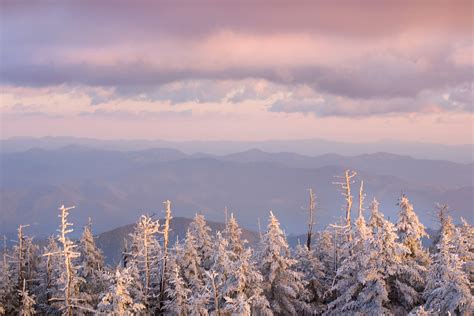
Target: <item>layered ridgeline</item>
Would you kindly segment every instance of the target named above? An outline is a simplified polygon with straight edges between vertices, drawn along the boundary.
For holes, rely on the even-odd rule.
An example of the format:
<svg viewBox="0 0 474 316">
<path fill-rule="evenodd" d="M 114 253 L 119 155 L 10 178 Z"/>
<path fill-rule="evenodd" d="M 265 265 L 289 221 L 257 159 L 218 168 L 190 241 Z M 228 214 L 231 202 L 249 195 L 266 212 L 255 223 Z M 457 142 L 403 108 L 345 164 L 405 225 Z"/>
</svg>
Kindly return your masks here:
<svg viewBox="0 0 474 316">
<path fill-rule="evenodd" d="M 39 238 L 45 238 L 55 229 L 55 223 L 49 219 L 56 216 L 54 211 L 59 201 L 67 205 L 76 205 L 81 211 L 75 214 L 76 225 L 84 226 L 90 217 L 94 218 L 95 231 L 102 232 L 132 223 L 144 212 L 159 212 L 155 206 L 165 199 L 173 200 L 174 213 L 182 217 L 192 218 L 197 210 L 203 212 L 208 220 L 224 222 L 224 206 L 238 214 L 242 226 L 258 232 L 257 220 L 266 218 L 268 209 L 272 209 L 287 233 L 299 235 L 305 233 L 306 213 L 301 207 L 305 204 L 307 189 L 313 187 L 317 195 L 318 219 L 314 228 L 321 230 L 341 216 L 341 202 L 334 175 L 341 174 L 347 169 L 355 169 L 364 180 L 366 193 L 369 200 L 376 196 L 387 218 L 396 218 L 397 212 L 396 201 L 402 191 L 406 193 L 417 207 L 418 216 L 429 227 L 436 226 L 432 210 L 435 204 L 441 202 L 449 204 L 456 220 L 462 216 L 473 223 L 474 205 L 474 169 L 472 164 L 420 159 L 384 153 L 354 156 L 343 156 L 332 154 L 313 157 L 290 153 L 271 153 L 255 150 L 221 156 L 202 154 L 188 154 L 172 149 L 154 149 L 138 151 L 120 151 L 74 146 L 50 150 L 34 149 L 23 152 L 0 153 L 1 184 L 0 189 L 0 232 L 15 235 L 15 227 L 23 223 L 30 223 L 29 233 Z"/>
<path fill-rule="evenodd" d="M 245 234 L 232 213 L 228 215 L 225 225 L 211 229 L 203 215 L 197 214 L 187 227 L 183 239 L 174 239 L 171 230 L 173 220 L 170 200 L 164 202 L 164 219 L 158 220 L 154 216 L 142 215 L 132 228 L 126 241 L 119 245 L 120 259 L 112 265 L 106 264 L 93 236 L 91 223 L 86 225 L 79 240 L 70 239 L 73 228 L 71 221 L 76 211 L 73 207 L 60 206 L 58 236 L 50 238 L 46 246 L 38 247 L 26 233 L 29 227 L 21 225 L 18 229 L 18 240 L 13 248 L 4 247 L 0 286 L 0 314 L 18 314 L 22 315 L 49 314 L 79 315 L 100 313 L 118 315 L 138 314 L 193 315 L 392 315 L 473 314 L 473 295 L 470 285 L 474 280 L 474 228 L 464 220 L 461 225 L 454 225 L 445 205 L 439 206 L 438 217 L 441 227 L 435 243 L 430 249 L 424 248 L 421 241 L 427 234 L 411 203 L 404 194 L 399 199 L 398 219 L 394 223 L 385 218 L 376 199 L 370 203 L 369 212 L 365 209 L 363 183 L 357 189 L 358 195 L 351 192 L 351 186 L 354 173 L 346 172 L 340 183 L 346 203 L 346 217 L 317 233 L 312 230 L 318 215 L 313 192 L 309 193 L 309 204 L 306 210 L 309 228 L 304 241 L 292 249 L 276 216 L 270 211 L 266 227 L 257 236 Z M 250 247 L 247 237 L 255 237 Z"/>
</svg>

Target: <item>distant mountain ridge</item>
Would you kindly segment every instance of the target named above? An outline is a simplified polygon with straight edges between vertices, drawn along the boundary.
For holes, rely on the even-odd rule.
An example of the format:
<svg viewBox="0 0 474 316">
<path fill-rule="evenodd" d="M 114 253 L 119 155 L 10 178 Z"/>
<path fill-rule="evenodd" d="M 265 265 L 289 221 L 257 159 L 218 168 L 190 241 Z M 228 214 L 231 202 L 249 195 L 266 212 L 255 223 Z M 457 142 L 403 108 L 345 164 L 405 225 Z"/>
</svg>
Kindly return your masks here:
<svg viewBox="0 0 474 316">
<path fill-rule="evenodd" d="M 150 149 L 138 151 L 120 151 L 75 145 L 52 150 L 32 149 L 25 152 L 0 153 L 0 231 L 12 232 L 18 224 L 32 223 L 30 229 L 41 237 L 55 232 L 57 208 L 60 204 L 77 205 L 71 215 L 73 222 L 79 227 L 87 222 L 88 216 L 93 218 L 97 231 L 104 231 L 133 222 L 140 214 L 158 211 L 163 200 L 172 200 L 176 216 L 192 217 L 196 212 L 202 212 L 209 220 L 222 222 L 224 206 L 234 212 L 243 226 L 257 231 L 257 219 L 266 220 L 270 208 L 278 216 L 288 233 L 300 234 L 305 230 L 307 191 L 310 187 L 315 190 L 317 198 L 317 229 L 322 228 L 343 215 L 342 208 L 344 201 L 333 182 L 347 167 L 359 171 L 358 181 L 364 180 L 368 204 L 374 196 L 381 202 L 381 208 L 388 217 L 395 217 L 398 209 L 396 202 L 401 193 L 405 192 L 415 205 L 415 209 L 426 226 L 433 226 L 433 213 L 436 202 L 448 203 L 454 211 L 455 220 L 461 215 L 472 222 L 474 207 L 473 165 L 431 160 L 414 159 L 410 157 L 381 153 L 348 157 L 334 154 L 312 157 L 289 153 L 268 153 L 257 150 L 222 156 L 203 154 L 190 155 L 173 149 Z"/>
<path fill-rule="evenodd" d="M 102 251 L 108 264 L 116 264 L 120 262 L 121 258 L 121 252 L 124 248 L 124 239 L 131 240 L 130 235 L 134 231 L 135 224 L 129 224 L 97 235 L 95 239 L 97 245 Z M 181 217 L 176 217 L 171 220 L 170 229 L 170 234 L 169 238 L 171 246 L 174 242 L 183 240 L 185 236 L 190 223 L 192 222 L 192 219 Z M 247 240 L 249 244 L 253 245 L 258 241 L 259 237 L 258 233 L 242 228 L 242 239 Z M 207 221 L 207 225 L 211 228 L 213 236 L 218 231 L 225 231 L 225 223 L 211 221 Z M 161 225 L 164 222 L 163 219 L 159 219 Z"/>
<path fill-rule="evenodd" d="M 57 149 L 68 145 L 76 144 L 101 149 L 107 149 L 125 151 L 150 149 L 155 148 L 167 148 L 176 149 L 189 154 L 201 153 L 215 155 L 226 155 L 245 151 L 255 148 L 268 152 L 290 152 L 310 156 L 317 156 L 330 153 L 335 153 L 341 155 L 350 156 L 380 152 L 385 152 L 409 156 L 417 158 L 446 160 L 464 163 L 474 163 L 474 144 L 450 145 L 416 142 L 404 142 L 388 140 L 366 143 L 355 143 L 332 141 L 321 139 L 273 140 L 263 141 L 187 141 L 143 140 L 102 140 L 86 138 L 66 137 L 42 137 L 38 138 L 26 137 L 16 137 L 0 140 L 0 148 L 2 153 L 24 151 L 32 148 Z"/>
</svg>

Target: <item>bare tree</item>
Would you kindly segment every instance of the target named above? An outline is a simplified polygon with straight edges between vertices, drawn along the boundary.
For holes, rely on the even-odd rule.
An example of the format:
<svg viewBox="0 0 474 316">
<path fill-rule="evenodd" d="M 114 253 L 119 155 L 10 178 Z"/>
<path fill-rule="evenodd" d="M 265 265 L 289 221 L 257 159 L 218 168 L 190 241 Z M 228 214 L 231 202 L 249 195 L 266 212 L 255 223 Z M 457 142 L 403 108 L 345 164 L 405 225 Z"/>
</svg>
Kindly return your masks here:
<svg viewBox="0 0 474 316">
<path fill-rule="evenodd" d="M 363 191 L 364 189 L 364 183 L 365 182 L 361 181 L 359 192 L 359 203 L 358 216 L 359 218 L 363 216 L 363 211 L 364 209 L 363 204 L 365 199 L 365 195 Z"/>
<path fill-rule="evenodd" d="M 169 237 L 170 223 L 172 218 L 171 213 L 171 201 L 167 200 L 164 202 L 165 208 L 165 222 L 163 226 L 163 256 L 160 287 L 159 308 L 161 311 L 163 300 L 164 300 L 166 280 L 166 275 L 168 252 Z"/>
<path fill-rule="evenodd" d="M 309 214 L 308 226 L 307 241 L 307 247 L 309 251 L 311 249 L 312 233 L 314 223 L 315 203 L 315 196 L 312 189 L 310 187 L 309 192 L 309 210 L 308 208 Z"/>
<path fill-rule="evenodd" d="M 79 305 L 79 301 L 75 296 L 77 295 L 76 290 L 79 280 L 77 276 L 77 268 L 74 264 L 74 259 L 80 256 L 79 252 L 75 251 L 76 245 L 67 236 L 74 230 L 70 227 L 74 225 L 68 221 L 69 210 L 74 209 L 75 205 L 67 208 L 63 205 L 59 208 L 60 212 L 61 223 L 58 230 L 59 234 L 58 240 L 62 248 L 57 252 L 44 254 L 44 256 L 59 255 L 62 259 L 63 263 L 61 267 L 61 274 L 63 274 L 59 281 L 62 283 L 62 298 L 52 298 L 51 301 L 62 301 L 64 306 L 60 307 L 65 315 L 72 316 L 75 308 L 84 308 Z"/>
<path fill-rule="evenodd" d="M 348 169 L 345 172 L 344 176 L 338 178 L 342 178 L 342 182 L 337 182 L 333 183 L 341 186 L 341 190 L 346 202 L 345 218 L 347 229 L 349 233 L 347 238 L 350 240 L 352 239 L 351 228 L 352 227 L 351 222 L 351 212 L 353 201 L 353 197 L 351 191 L 351 185 L 353 182 L 352 178 L 354 178 L 357 174 L 356 172 Z"/>
</svg>

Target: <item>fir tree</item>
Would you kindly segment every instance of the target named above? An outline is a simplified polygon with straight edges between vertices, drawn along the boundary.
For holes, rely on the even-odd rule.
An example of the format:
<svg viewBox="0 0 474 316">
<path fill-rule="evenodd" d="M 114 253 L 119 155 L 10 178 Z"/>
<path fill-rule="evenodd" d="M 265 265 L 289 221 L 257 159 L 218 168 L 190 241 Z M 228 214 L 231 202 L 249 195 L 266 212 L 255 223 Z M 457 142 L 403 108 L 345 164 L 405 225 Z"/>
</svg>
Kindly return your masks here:
<svg viewBox="0 0 474 316">
<path fill-rule="evenodd" d="M 90 308 L 95 308 L 99 302 L 100 295 L 106 288 L 106 282 L 104 278 L 104 259 L 101 251 L 96 246 L 92 232 L 91 222 L 89 218 L 89 223 L 85 226 L 79 243 L 78 250 L 80 254 L 80 260 L 78 260 L 78 275 L 86 281 L 82 283 L 80 287 L 80 291 L 82 295 L 82 298 Z"/>
<path fill-rule="evenodd" d="M 263 285 L 265 294 L 270 304 L 272 310 L 277 314 L 296 315 L 304 312 L 308 310 L 308 306 L 300 299 L 305 290 L 299 273 L 293 270 L 295 264 L 295 260 L 291 258 L 289 248 L 284 234 L 276 217 L 270 212 L 269 222 L 266 234 L 262 237 L 260 249 L 258 254 L 259 268 L 262 274 L 264 281 Z"/>
<path fill-rule="evenodd" d="M 355 226 L 354 237 L 347 245 L 350 249 L 350 256 L 343 261 L 337 272 L 336 281 L 331 290 L 336 293 L 335 299 L 328 304 L 328 308 L 325 314 L 330 315 L 352 314 L 359 315 L 381 315 L 389 313 L 387 306 L 389 301 L 386 282 L 383 275 L 377 266 L 377 254 L 373 247 L 373 239 L 371 231 L 367 226 L 363 216 L 359 216 L 356 221 Z"/>
<path fill-rule="evenodd" d="M 181 274 L 180 268 L 176 262 L 176 256 L 170 256 L 168 262 L 166 276 L 167 283 L 166 290 L 167 298 L 164 303 L 164 308 L 167 314 L 178 316 L 185 316 L 189 314 L 188 306 L 188 302 L 191 292 L 191 291 L 187 286 Z"/>
<path fill-rule="evenodd" d="M 434 255 L 433 262 L 429 270 L 427 284 L 424 292 L 425 304 L 425 309 L 432 313 L 439 313 L 444 315 L 448 313 L 464 315 L 471 315 L 473 310 L 473 298 L 470 291 L 470 284 L 467 276 L 462 270 L 462 262 L 457 254 L 453 252 L 454 244 L 452 239 L 453 235 L 450 225 L 451 219 L 442 217 L 441 237 L 437 246 L 439 251 Z M 447 224 L 449 227 L 442 227 Z"/>
<path fill-rule="evenodd" d="M 294 253 L 294 258 L 296 261 L 295 270 L 301 273 L 303 281 L 307 289 L 307 296 L 304 300 L 309 303 L 312 309 L 314 314 L 321 314 L 323 308 L 323 296 L 326 291 L 324 279 L 325 277 L 324 267 L 315 254 L 313 250 L 309 250 L 306 245 L 302 245 L 298 244 Z"/>
<path fill-rule="evenodd" d="M 423 248 L 421 239 L 424 237 L 429 237 L 425 230 L 425 226 L 419 222 L 418 217 L 414 211 L 413 206 L 405 195 L 402 195 L 398 204 L 400 207 L 399 218 L 396 227 L 400 240 L 411 252 L 407 255 L 419 264 L 425 267 L 429 264 L 429 257 L 427 253 Z"/>
<path fill-rule="evenodd" d="M 20 303 L 21 302 L 19 311 L 19 315 L 22 316 L 32 316 L 36 314 L 35 307 L 36 302 L 35 301 L 35 296 L 30 294 L 26 288 L 26 280 L 23 280 L 23 286 L 21 290 L 19 290 L 19 295 L 21 299 Z"/>
<path fill-rule="evenodd" d="M 211 267 L 212 263 L 213 243 L 210 233 L 211 229 L 207 225 L 206 221 L 203 215 L 196 214 L 194 220 L 190 223 L 189 228 L 190 234 L 193 235 L 195 242 L 195 246 L 201 262 L 202 267 L 204 270 L 209 271 Z M 204 271 L 201 272 L 204 273 Z"/>
<path fill-rule="evenodd" d="M 113 277 L 112 275 L 110 282 L 111 284 L 109 288 L 103 296 L 98 306 L 99 312 L 109 315 L 135 315 L 145 311 L 145 306 L 143 303 L 144 299 L 141 291 L 137 291 L 137 286 L 140 287 L 140 283 L 136 280 L 137 272 L 133 271 L 134 267 L 128 267 L 123 269 L 117 268 Z"/>
<path fill-rule="evenodd" d="M 378 208 L 378 202 L 374 201 L 371 206 L 371 215 L 370 222 L 374 233 L 373 240 L 373 246 L 374 250 L 377 254 L 377 269 L 381 272 L 388 287 L 387 289 L 390 300 L 391 308 L 402 307 L 408 312 L 421 301 L 420 284 L 423 284 L 423 275 L 419 272 L 423 272 L 423 267 L 414 261 L 406 261 L 405 259 L 410 252 L 409 248 L 398 242 L 398 238 L 395 227 L 392 223 L 385 219 L 383 215 Z"/>
<path fill-rule="evenodd" d="M 160 270 L 161 272 L 160 266 L 161 248 L 157 238 L 160 226 L 158 220 L 154 220 L 148 216 L 142 215 L 136 225 L 134 231 L 131 235 L 132 240 L 131 253 L 131 259 L 129 265 L 134 265 L 139 274 L 145 300 L 144 304 L 151 309 L 155 307 L 153 304 L 156 300 L 152 299 L 158 296 L 159 292 Z"/>
<path fill-rule="evenodd" d="M 60 256 L 59 265 L 53 268 L 57 270 L 53 273 L 58 276 L 53 282 L 57 291 L 54 296 L 49 300 L 65 315 L 72 316 L 74 311 L 79 310 L 86 310 L 87 308 L 81 304 L 82 300 L 80 299 L 78 290 L 82 279 L 78 277 L 77 272 L 78 269 L 74 262 L 80 255 L 75 249 L 77 246 L 70 240 L 68 236 L 74 230 L 70 227 L 74 225 L 68 221 L 69 211 L 75 207 L 69 207 L 67 208 L 63 205 L 59 208 L 60 212 L 61 223 L 59 229 L 59 234 L 58 239 L 60 246 L 58 252 L 54 253 L 47 253 L 43 256 Z"/>
</svg>

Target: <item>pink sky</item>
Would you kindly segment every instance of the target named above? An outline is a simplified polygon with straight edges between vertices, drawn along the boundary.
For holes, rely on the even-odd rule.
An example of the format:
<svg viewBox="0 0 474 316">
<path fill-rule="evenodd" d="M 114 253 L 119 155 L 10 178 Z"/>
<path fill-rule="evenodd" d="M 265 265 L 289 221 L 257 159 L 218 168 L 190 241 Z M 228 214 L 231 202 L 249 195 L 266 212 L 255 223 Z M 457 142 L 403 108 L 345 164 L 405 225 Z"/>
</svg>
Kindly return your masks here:
<svg viewBox="0 0 474 316">
<path fill-rule="evenodd" d="M 370 141 L 386 138 L 410 141 L 425 141 L 452 144 L 473 142 L 472 84 L 473 80 L 472 3 L 468 1 L 365 1 L 357 7 L 348 1 L 276 2 L 269 6 L 262 1 L 236 4 L 218 2 L 113 2 L 106 1 L 30 2 L 3 1 L 2 5 L 0 90 L 1 137 L 24 136 L 83 136 L 95 138 L 158 138 L 174 140 L 247 140 L 311 138 L 315 137 L 347 141 Z"/>
</svg>

